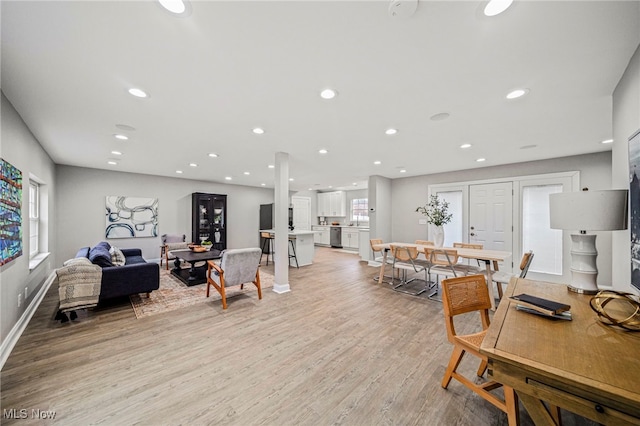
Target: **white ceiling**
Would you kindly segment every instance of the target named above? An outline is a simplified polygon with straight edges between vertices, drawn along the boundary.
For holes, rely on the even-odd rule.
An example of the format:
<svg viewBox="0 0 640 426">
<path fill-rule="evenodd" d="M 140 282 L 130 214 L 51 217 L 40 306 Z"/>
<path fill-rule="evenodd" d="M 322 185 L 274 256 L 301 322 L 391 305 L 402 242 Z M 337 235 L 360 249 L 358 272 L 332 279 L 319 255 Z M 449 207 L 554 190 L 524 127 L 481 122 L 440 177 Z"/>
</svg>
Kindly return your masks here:
<svg viewBox="0 0 640 426">
<path fill-rule="evenodd" d="M 244 185 L 273 187 L 274 170 L 267 168 L 278 151 L 289 153 L 292 190 L 365 187 L 369 174 L 395 178 L 609 150 L 612 146 L 599 143 L 612 136 L 612 93 L 640 41 L 640 1 L 517 1 L 504 14 L 489 18 L 482 15 L 483 1 L 421 1 L 412 17 L 390 17 L 388 1 L 192 1 L 189 17 L 174 17 L 153 1 L 2 1 L 1 88 L 55 163 Z M 531 93 L 517 100 L 504 99 L 509 90 L 526 87 Z M 331 102 L 320 98 L 319 92 L 329 86 L 340 92 Z M 146 100 L 133 97 L 126 92 L 135 85 L 151 94 Z M 446 111 L 450 118 L 436 122 L 429 117 Z M 130 136 L 128 142 L 114 139 L 116 132 Z M 384 135 L 389 126 L 400 130 L 395 136 Z M 266 129 L 262 136 L 251 133 L 254 126 Z M 132 126 L 134 131 L 119 130 L 117 124 Z M 465 142 L 474 145 L 465 151 L 458 147 Z M 320 147 L 330 150 L 326 155 L 317 154 Z M 118 159 L 116 167 L 107 164 L 108 159 Z M 110 153 L 114 150 L 124 153 L 120 158 Z M 210 151 L 221 157 L 208 158 Z"/>
</svg>

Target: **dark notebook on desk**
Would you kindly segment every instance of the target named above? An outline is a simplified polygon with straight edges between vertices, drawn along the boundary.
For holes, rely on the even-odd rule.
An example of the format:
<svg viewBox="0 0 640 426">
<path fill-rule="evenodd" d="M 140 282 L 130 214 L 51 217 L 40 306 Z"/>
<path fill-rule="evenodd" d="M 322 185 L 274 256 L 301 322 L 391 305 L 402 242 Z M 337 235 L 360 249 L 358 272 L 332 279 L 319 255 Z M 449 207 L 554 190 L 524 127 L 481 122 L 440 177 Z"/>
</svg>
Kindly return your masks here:
<svg viewBox="0 0 640 426">
<path fill-rule="evenodd" d="M 570 305 L 565 304 L 542 298 L 526 294 L 517 295 L 511 296 L 510 299 L 514 300 L 520 305 L 550 316 L 557 315 L 570 309 Z"/>
</svg>

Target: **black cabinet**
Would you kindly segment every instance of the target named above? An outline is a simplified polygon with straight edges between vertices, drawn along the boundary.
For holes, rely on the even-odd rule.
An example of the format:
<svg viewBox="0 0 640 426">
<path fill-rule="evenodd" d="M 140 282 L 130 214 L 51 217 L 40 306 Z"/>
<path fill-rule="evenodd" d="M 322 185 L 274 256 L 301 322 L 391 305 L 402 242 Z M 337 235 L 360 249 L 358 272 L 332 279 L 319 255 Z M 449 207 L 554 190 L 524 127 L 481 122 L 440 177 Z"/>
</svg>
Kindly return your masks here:
<svg viewBox="0 0 640 426">
<path fill-rule="evenodd" d="M 192 193 L 192 241 L 197 244 L 207 241 L 212 241 L 214 249 L 223 250 L 227 248 L 227 238 L 226 234 L 227 222 L 227 195 L 218 194 L 196 193 Z"/>
</svg>

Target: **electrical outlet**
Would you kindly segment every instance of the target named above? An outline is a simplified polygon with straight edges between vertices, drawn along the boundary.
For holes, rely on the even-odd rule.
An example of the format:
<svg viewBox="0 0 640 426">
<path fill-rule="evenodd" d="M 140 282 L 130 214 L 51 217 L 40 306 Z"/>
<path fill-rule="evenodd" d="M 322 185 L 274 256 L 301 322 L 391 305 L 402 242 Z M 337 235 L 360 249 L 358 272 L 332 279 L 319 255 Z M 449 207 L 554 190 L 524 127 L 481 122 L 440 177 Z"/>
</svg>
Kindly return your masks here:
<svg viewBox="0 0 640 426">
<path fill-rule="evenodd" d="M 22 305 L 22 293 L 18 294 L 18 307 L 19 309 Z"/>
<path fill-rule="evenodd" d="M 24 290 L 24 300 L 26 301 L 28 297 L 28 287 L 25 287 Z"/>
</svg>

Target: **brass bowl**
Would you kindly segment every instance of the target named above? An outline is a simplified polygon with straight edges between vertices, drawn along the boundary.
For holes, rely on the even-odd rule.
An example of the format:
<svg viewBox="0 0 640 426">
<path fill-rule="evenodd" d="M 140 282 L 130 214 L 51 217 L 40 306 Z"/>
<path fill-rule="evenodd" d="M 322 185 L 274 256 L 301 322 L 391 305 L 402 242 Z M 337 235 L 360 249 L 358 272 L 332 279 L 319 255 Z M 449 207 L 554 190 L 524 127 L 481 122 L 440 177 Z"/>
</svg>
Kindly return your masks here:
<svg viewBox="0 0 640 426">
<path fill-rule="evenodd" d="M 194 252 L 199 253 L 207 251 L 207 248 L 200 246 L 193 246 L 189 248 Z"/>
</svg>

